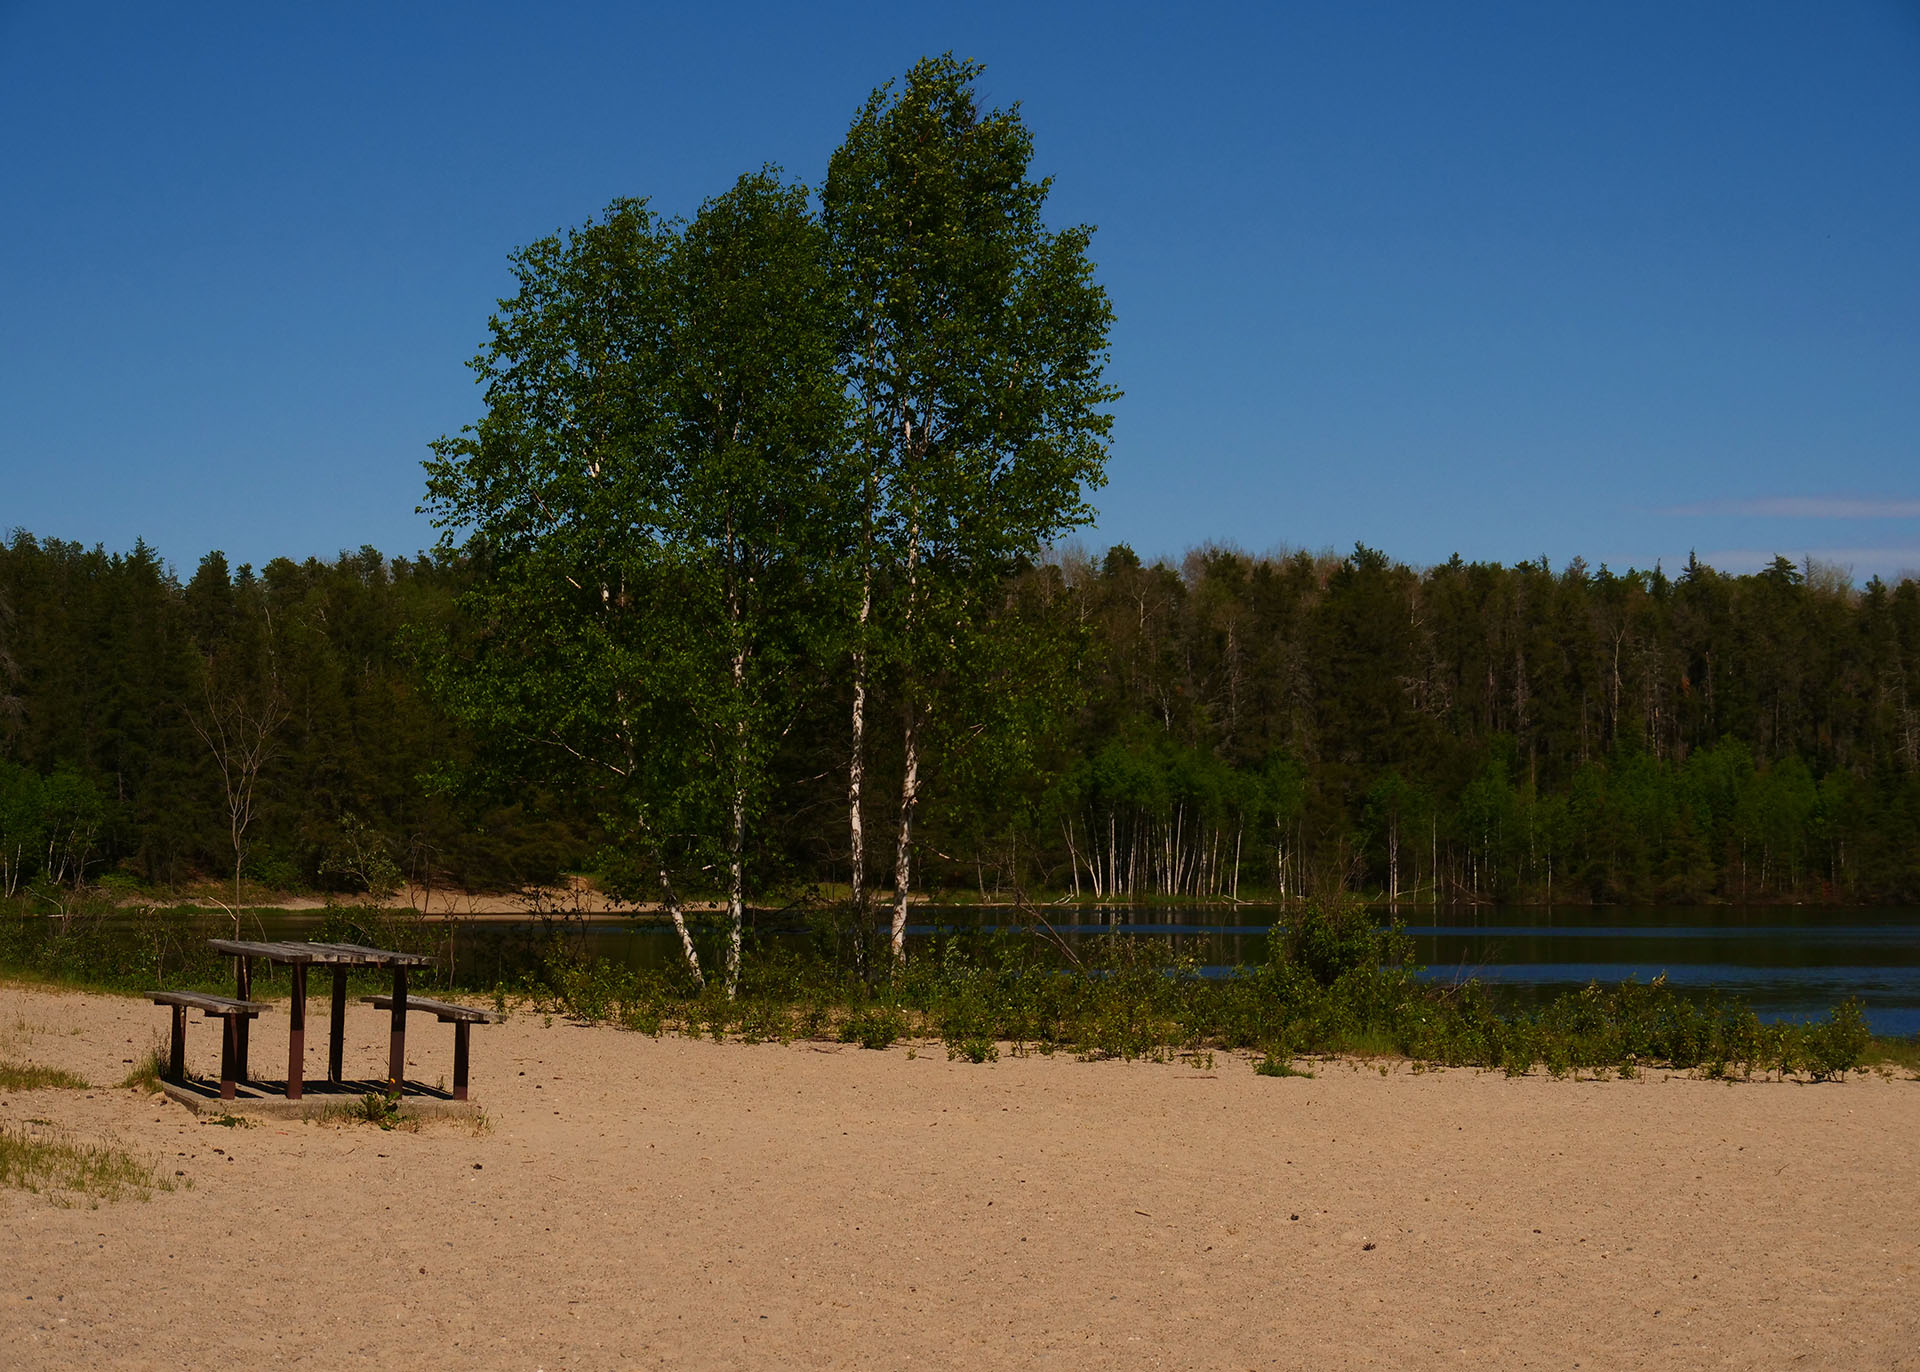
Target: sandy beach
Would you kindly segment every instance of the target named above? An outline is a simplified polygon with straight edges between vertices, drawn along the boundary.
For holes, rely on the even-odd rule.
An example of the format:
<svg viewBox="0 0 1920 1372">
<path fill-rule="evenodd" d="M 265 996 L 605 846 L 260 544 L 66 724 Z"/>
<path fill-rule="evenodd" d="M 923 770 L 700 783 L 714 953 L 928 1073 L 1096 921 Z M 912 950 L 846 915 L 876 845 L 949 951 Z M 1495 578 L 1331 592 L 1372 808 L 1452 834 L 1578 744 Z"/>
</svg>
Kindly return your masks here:
<svg viewBox="0 0 1920 1372">
<path fill-rule="evenodd" d="M 743 1045 L 641 1037 L 524 1014 L 474 1033 L 474 1089 L 488 1128 L 437 1120 L 412 1133 L 334 1122 L 218 1127 L 165 1100 L 116 1087 L 0 1093 L 0 1122 L 118 1144 L 178 1177 L 177 1189 L 88 1208 L 0 1189 L 0 1337 L 11 1369 L 391 1366 L 501 1369 L 1030 1367 L 1087 1368 L 1920 1368 L 1920 1082 L 1863 1075 L 1840 1085 L 1716 1083 L 1663 1073 L 1600 1083 L 1323 1062 L 1312 1079 L 1268 1079 L 1222 1054 L 1211 1068 L 1032 1057 L 979 1066 L 948 1062 L 937 1045 L 872 1052 L 835 1044 Z M 164 1028 L 165 1013 L 141 1000 L 0 986 L 0 1056 L 117 1082 Z M 379 1072 L 385 1018 L 359 1007 L 348 1017 L 349 1074 Z M 408 1040 L 416 1077 L 446 1073 L 446 1031 L 424 1020 Z M 257 1025 L 256 1063 L 284 1047 L 284 1012 Z M 195 1067 L 216 1067 L 216 1026 L 193 1021 Z"/>
</svg>

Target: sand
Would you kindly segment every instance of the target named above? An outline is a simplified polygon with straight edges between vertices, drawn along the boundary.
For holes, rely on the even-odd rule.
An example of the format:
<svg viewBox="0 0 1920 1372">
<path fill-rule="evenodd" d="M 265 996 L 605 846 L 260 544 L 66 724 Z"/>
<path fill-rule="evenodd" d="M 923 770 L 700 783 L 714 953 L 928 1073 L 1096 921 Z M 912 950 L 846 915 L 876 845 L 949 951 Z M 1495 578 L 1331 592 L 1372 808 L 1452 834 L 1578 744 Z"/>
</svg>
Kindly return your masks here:
<svg viewBox="0 0 1920 1372">
<path fill-rule="evenodd" d="M 439 1121 L 410 1134 L 336 1122 L 212 1126 L 171 1103 L 119 1088 L 0 1093 L 0 1121 L 43 1120 L 77 1138 L 110 1138 L 179 1177 L 179 1190 L 87 1209 L 0 1189 L 0 1364 L 13 1369 L 405 1366 L 411 1368 L 1503 1368 L 1920 1368 L 1920 1082 L 1865 1076 L 1837 1085 L 1715 1083 L 1667 1074 L 1599 1083 L 1319 1063 L 1315 1079 L 1265 1079 L 1223 1054 L 1212 1068 L 1031 1057 L 982 1066 L 948 1062 L 942 1051 L 660 1040 L 526 1014 L 474 1032 L 474 1086 L 491 1128 Z M 164 1025 L 164 1012 L 138 1000 L 0 986 L 0 1055 L 116 1082 Z M 380 1070 L 385 1020 L 359 1007 L 349 1018 L 349 1072 Z M 417 1077 L 446 1072 L 448 1031 L 426 1020 L 409 1040 Z M 285 1047 L 283 1013 L 256 1028 L 256 1062 Z M 215 1027 L 193 1021 L 196 1065 L 215 1065 Z"/>
</svg>

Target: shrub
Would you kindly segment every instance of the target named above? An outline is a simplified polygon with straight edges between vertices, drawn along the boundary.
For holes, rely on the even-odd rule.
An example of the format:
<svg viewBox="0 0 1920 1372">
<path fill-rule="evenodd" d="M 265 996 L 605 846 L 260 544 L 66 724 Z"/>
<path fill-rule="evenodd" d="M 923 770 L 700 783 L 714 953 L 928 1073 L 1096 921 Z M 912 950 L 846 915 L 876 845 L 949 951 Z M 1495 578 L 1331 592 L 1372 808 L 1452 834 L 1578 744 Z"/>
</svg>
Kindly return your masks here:
<svg viewBox="0 0 1920 1372">
<path fill-rule="evenodd" d="M 1806 1068 L 1816 1081 L 1843 1079 L 1847 1071 L 1857 1069 L 1863 1061 L 1871 1036 L 1864 1019 L 1863 1006 L 1857 998 L 1849 998 L 1831 1011 L 1827 1021 L 1809 1026 L 1803 1031 Z"/>
<path fill-rule="evenodd" d="M 840 1042 L 857 1043 L 864 1049 L 883 1050 L 905 1035 L 907 1030 L 906 1017 L 897 1007 L 877 1004 L 857 1010 L 841 1022 L 838 1033 Z"/>
</svg>

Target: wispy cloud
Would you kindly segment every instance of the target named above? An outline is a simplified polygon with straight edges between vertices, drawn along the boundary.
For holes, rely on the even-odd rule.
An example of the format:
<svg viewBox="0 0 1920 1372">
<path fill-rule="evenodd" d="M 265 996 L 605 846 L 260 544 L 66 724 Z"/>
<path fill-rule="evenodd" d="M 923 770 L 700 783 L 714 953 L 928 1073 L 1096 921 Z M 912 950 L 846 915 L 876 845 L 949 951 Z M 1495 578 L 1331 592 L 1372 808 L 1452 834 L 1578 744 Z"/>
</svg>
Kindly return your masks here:
<svg viewBox="0 0 1920 1372">
<path fill-rule="evenodd" d="M 1920 518 L 1920 499 L 1904 497 L 1790 496 L 1757 499 L 1714 501 L 1658 508 L 1655 512 L 1667 516 L 1727 516 L 1802 519 L 1835 519 L 1852 520 L 1886 518 L 1903 519 Z"/>
</svg>

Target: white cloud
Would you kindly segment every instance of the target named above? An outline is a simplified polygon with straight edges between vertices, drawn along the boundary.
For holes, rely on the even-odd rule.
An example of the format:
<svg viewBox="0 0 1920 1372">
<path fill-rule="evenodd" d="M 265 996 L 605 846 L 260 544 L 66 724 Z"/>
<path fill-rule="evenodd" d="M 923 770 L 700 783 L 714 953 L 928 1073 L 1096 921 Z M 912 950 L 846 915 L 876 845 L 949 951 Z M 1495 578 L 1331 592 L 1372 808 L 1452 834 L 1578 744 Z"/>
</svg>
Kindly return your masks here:
<svg viewBox="0 0 1920 1372">
<path fill-rule="evenodd" d="M 1655 512 L 1669 516 L 1729 516 L 1804 519 L 1865 519 L 1886 518 L 1905 519 L 1920 518 L 1920 499 L 1888 497 L 1813 496 L 1790 496 L 1743 500 L 1701 502 L 1696 504 L 1660 508 Z"/>
</svg>

